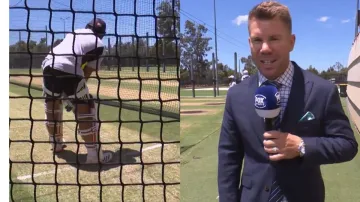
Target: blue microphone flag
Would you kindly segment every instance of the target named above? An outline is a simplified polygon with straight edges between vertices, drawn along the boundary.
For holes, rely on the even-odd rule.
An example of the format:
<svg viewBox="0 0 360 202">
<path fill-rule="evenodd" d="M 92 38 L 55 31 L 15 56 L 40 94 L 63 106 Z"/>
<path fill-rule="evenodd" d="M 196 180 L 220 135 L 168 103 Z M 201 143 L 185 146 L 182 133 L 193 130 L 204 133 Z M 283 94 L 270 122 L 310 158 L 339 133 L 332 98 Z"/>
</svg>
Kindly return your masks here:
<svg viewBox="0 0 360 202">
<path fill-rule="evenodd" d="M 262 85 L 256 90 L 255 95 L 255 109 L 257 113 L 260 117 L 267 118 L 274 118 L 278 116 L 280 112 L 280 94 L 277 89 L 274 85 Z"/>
</svg>

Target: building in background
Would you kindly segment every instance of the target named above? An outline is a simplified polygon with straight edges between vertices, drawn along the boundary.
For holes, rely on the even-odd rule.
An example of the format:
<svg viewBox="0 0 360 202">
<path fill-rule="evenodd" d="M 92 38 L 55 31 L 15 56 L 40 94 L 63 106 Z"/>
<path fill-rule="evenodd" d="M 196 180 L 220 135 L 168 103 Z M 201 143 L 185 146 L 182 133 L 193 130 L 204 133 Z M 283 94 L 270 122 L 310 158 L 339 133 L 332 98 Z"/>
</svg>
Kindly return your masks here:
<svg viewBox="0 0 360 202">
<path fill-rule="evenodd" d="M 360 129 L 360 38 L 358 33 L 359 23 L 359 4 L 358 0 L 357 1 L 357 11 L 358 15 L 356 16 L 355 33 L 355 38 L 353 43 L 349 54 L 348 65 L 347 84 L 346 88 L 347 98 L 347 105 L 351 119 L 354 123 L 358 130 Z"/>
</svg>

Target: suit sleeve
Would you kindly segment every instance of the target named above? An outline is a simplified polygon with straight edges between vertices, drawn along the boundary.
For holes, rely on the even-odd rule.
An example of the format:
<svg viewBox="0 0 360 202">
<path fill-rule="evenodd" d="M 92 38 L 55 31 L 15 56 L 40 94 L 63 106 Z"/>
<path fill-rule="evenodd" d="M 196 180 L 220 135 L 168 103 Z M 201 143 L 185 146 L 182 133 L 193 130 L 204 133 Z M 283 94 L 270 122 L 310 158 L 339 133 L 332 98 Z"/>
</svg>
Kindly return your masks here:
<svg viewBox="0 0 360 202">
<path fill-rule="evenodd" d="M 231 109 L 231 100 L 230 96 L 227 96 L 221 129 L 218 148 L 218 180 L 219 202 L 237 202 L 240 200 L 239 191 L 240 176 L 241 174 L 242 161 L 244 157 L 244 152 L 241 140 L 241 136 L 235 124 L 233 117 L 233 112 Z"/>
<path fill-rule="evenodd" d="M 335 85 L 331 91 L 326 104 L 324 125 L 325 129 L 325 135 L 321 137 L 303 137 L 305 145 L 305 154 L 302 159 L 303 166 L 312 166 L 317 165 L 339 163 L 349 161 L 354 158 L 358 151 L 358 144 L 356 140 L 348 118 L 344 112 L 337 89 Z"/>
</svg>

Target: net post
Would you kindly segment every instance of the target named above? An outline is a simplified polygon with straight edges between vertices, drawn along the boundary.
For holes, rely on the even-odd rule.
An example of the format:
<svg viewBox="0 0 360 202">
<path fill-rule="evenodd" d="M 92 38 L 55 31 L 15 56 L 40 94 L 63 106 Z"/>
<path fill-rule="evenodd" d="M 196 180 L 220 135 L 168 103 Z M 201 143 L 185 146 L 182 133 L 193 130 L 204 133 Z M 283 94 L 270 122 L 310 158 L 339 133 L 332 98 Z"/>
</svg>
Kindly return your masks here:
<svg viewBox="0 0 360 202">
<path fill-rule="evenodd" d="M 163 37 L 162 42 L 162 49 L 163 63 L 163 72 L 167 71 L 165 69 L 165 60 L 166 62 L 165 57 L 165 41 Z"/>
<path fill-rule="evenodd" d="M 216 78 L 215 74 L 216 76 L 215 65 L 216 65 L 215 60 L 215 55 L 216 54 L 212 53 L 212 63 L 213 77 L 213 83 L 214 97 L 216 97 Z"/>
<path fill-rule="evenodd" d="M 147 31 L 146 36 L 146 71 L 149 72 L 149 62 L 148 64 L 149 51 L 148 46 L 149 48 L 149 34 Z"/>
<path fill-rule="evenodd" d="M 241 70 L 241 63 L 242 65 L 241 60 L 241 56 L 238 61 L 238 65 L 239 69 L 238 67 L 239 71 L 239 73 L 238 71 L 240 82 L 241 82 L 242 71 Z"/>
<path fill-rule="evenodd" d="M 120 45 L 119 51 L 120 51 L 119 55 L 121 56 L 122 52 L 121 48 L 122 40 L 122 36 L 119 36 L 119 47 Z M 122 65 L 121 61 L 122 62 L 121 58 L 119 61 L 118 59 L 118 69 L 117 67 L 118 71 L 119 71 L 123 70 L 121 69 Z"/>
<path fill-rule="evenodd" d="M 215 66 L 214 64 L 215 70 L 215 78 L 216 86 L 217 96 L 219 96 L 219 90 L 218 75 L 218 67 L 217 66 L 218 62 L 217 64 L 217 59 L 214 55 L 215 60 L 214 58 Z"/>
<path fill-rule="evenodd" d="M 46 35 L 46 47 L 48 47 L 48 32 L 47 34 L 48 30 L 46 25 L 45 27 Z"/>
<path fill-rule="evenodd" d="M 193 66 L 194 61 L 193 54 L 191 54 L 191 59 L 190 74 L 192 86 L 192 93 L 194 99 L 195 97 L 195 83 L 194 79 Z"/>
<path fill-rule="evenodd" d="M 234 68 L 235 74 L 234 72 L 235 76 L 234 74 L 235 79 L 235 83 L 238 79 L 238 75 L 237 66 L 237 52 L 234 52 Z"/>
<path fill-rule="evenodd" d="M 134 56 L 131 58 L 132 70 L 133 71 L 135 71 L 134 64 L 134 58 L 133 58 L 135 55 L 136 57 L 136 48 L 134 40 L 134 36 L 132 36 L 132 47 L 131 45 L 132 49 L 132 56 Z"/>
<path fill-rule="evenodd" d="M 110 38 L 108 38 L 108 56 L 110 57 L 107 57 L 108 67 L 109 72 L 111 69 L 111 64 L 110 62 L 111 58 L 110 60 L 111 56 L 110 58 L 111 52 L 110 53 L 111 49 Z"/>
</svg>

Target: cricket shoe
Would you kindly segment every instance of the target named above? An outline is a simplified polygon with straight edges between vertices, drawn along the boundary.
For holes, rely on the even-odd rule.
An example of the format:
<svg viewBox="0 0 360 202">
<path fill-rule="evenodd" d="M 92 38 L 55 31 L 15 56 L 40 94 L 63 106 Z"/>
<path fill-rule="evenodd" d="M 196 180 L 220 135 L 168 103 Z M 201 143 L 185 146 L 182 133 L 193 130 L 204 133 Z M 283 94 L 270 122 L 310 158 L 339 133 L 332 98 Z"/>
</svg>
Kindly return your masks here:
<svg viewBox="0 0 360 202">
<path fill-rule="evenodd" d="M 88 149 L 88 151 L 87 158 L 85 163 L 88 164 L 100 164 L 98 163 L 104 164 L 108 163 L 112 160 L 113 156 L 113 153 L 109 152 L 103 152 L 101 148 L 99 149 L 93 148 L 95 149 Z M 100 159 L 100 163 L 99 161 Z"/>
<path fill-rule="evenodd" d="M 65 140 L 64 141 L 63 137 L 57 137 L 55 138 L 53 137 L 48 138 L 50 139 L 51 146 L 51 150 L 55 152 L 53 153 L 58 153 L 63 151 L 64 149 L 65 147 L 66 149 Z"/>
</svg>

